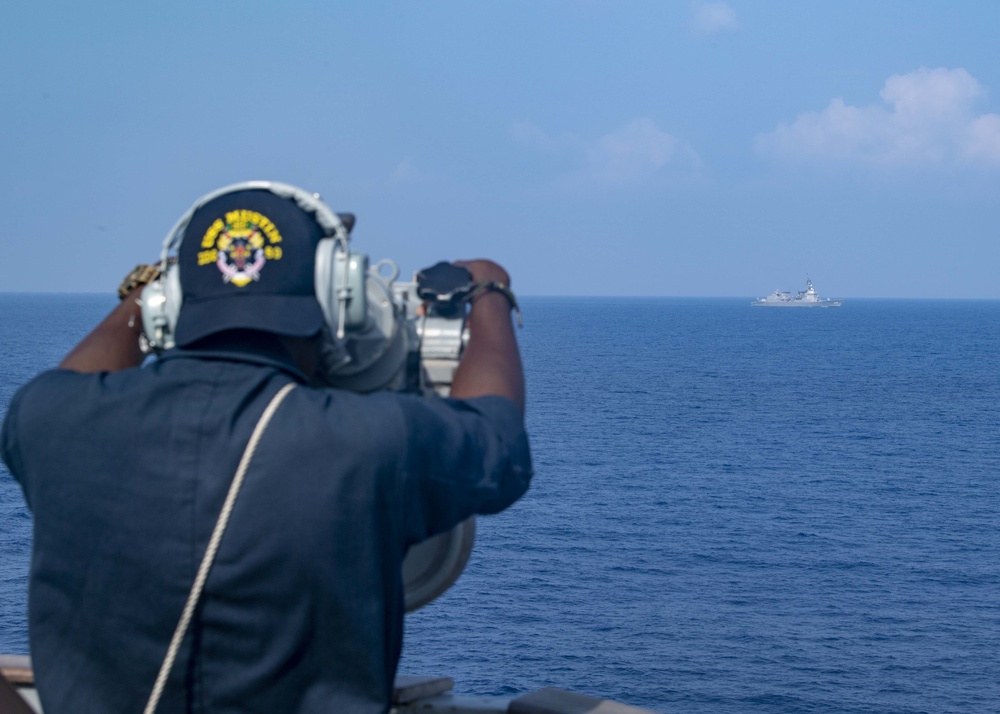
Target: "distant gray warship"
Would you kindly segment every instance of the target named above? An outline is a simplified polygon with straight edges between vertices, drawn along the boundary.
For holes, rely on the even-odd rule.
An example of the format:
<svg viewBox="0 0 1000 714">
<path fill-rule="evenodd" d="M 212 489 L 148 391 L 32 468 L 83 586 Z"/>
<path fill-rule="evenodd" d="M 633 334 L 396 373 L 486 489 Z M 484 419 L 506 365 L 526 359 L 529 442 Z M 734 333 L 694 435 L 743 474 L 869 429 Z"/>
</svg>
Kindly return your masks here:
<svg viewBox="0 0 1000 714">
<path fill-rule="evenodd" d="M 821 298 L 815 290 L 811 281 L 807 276 L 806 289 L 793 295 L 788 291 L 776 290 L 770 295 L 752 302 L 751 306 L 796 307 L 840 307 L 844 300 L 838 299 Z"/>
</svg>

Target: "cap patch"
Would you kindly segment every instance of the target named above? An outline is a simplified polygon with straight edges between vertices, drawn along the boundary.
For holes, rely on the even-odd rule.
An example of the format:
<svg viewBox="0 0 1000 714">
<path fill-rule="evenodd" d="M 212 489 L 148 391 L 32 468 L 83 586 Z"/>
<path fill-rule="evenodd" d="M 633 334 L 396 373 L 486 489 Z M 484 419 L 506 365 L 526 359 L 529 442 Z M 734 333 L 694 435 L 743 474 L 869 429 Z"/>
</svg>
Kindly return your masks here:
<svg viewBox="0 0 1000 714">
<path fill-rule="evenodd" d="M 272 221 L 262 214 L 253 210 L 239 209 L 225 213 L 225 219 L 217 218 L 209 227 L 201 241 L 201 249 L 197 255 L 198 266 L 203 267 L 214 264 L 221 273 L 223 282 L 240 288 L 260 279 L 260 274 L 268 261 L 282 259 L 282 236 Z"/>
</svg>

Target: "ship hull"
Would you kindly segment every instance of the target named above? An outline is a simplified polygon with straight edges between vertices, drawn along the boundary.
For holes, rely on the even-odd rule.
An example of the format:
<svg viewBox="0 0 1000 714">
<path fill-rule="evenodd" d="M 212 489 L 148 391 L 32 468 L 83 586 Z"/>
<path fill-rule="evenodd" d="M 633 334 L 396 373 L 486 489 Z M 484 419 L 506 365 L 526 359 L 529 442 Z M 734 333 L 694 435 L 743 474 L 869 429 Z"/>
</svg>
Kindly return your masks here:
<svg viewBox="0 0 1000 714">
<path fill-rule="evenodd" d="M 809 308 L 832 307 L 840 307 L 843 301 L 831 300 L 825 300 L 817 302 L 794 301 L 782 302 L 774 302 L 756 301 L 750 304 L 753 306 L 791 308 Z"/>
</svg>

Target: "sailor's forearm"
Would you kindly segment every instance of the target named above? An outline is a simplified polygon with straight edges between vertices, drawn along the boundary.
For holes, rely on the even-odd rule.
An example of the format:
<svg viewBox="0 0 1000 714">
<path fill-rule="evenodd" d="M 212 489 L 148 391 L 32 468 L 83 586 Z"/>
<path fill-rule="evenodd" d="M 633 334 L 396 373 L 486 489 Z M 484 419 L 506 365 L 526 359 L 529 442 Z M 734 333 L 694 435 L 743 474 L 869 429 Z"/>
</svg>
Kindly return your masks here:
<svg viewBox="0 0 1000 714">
<path fill-rule="evenodd" d="M 487 292 L 477 297 L 472 305 L 468 322 L 470 338 L 454 376 L 451 391 L 452 396 L 460 398 L 491 395 L 504 396 L 515 402 L 523 414 L 525 406 L 525 386 L 522 366 L 511 319 L 511 305 L 507 298 L 499 292 Z"/>
</svg>

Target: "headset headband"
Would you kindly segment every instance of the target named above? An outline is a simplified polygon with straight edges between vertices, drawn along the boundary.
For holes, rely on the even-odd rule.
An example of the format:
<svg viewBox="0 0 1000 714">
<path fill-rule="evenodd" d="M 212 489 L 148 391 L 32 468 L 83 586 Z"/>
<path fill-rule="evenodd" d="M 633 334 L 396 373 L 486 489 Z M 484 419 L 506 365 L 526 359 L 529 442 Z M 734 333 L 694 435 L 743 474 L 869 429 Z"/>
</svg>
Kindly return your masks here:
<svg viewBox="0 0 1000 714">
<path fill-rule="evenodd" d="M 312 214 L 327 236 L 336 238 L 338 242 L 342 242 L 345 250 L 349 242 L 349 236 L 339 216 L 328 207 L 316 193 L 310 193 L 298 187 L 286 183 L 266 181 L 247 181 L 230 185 L 213 191 L 199 198 L 191 208 L 181 217 L 167 235 L 164 241 L 161 257 L 161 271 L 166 269 L 170 252 L 176 249 L 182 241 L 189 222 L 196 211 L 209 202 L 225 194 L 247 190 L 266 190 L 282 198 L 293 200 L 299 208 L 308 213 Z"/>
</svg>

